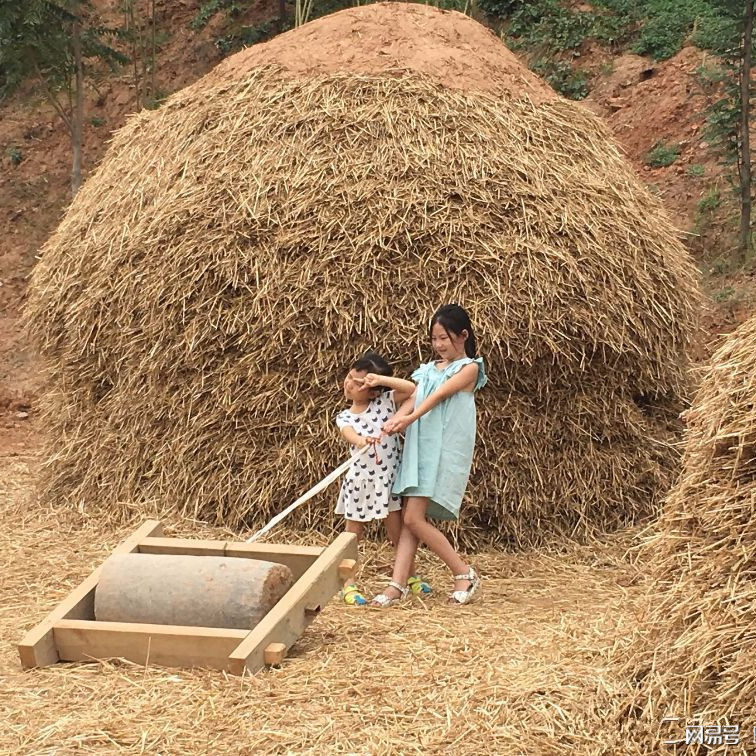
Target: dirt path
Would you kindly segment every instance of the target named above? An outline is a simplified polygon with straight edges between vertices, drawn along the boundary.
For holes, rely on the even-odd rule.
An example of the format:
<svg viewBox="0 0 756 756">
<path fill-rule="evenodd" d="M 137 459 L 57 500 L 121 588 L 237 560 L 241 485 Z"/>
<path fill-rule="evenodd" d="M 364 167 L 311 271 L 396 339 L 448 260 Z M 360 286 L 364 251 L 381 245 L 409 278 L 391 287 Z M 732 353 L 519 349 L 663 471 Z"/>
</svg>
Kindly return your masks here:
<svg viewBox="0 0 756 756">
<path fill-rule="evenodd" d="M 445 577 L 434 560 L 424 554 L 421 566 L 438 591 L 425 605 L 416 599 L 405 607 L 382 612 L 349 609 L 333 602 L 309 629 L 281 668 L 241 680 L 215 672 L 145 668 L 117 661 L 69 665 L 22 673 L 14 646 L 24 632 L 84 577 L 135 524 L 116 526 L 90 521 L 85 514 L 45 511 L 32 498 L 36 456 L 3 456 L 0 472 L 2 583 L 0 590 L 0 704 L 0 753 L 87 753 L 115 750 L 126 753 L 268 753 L 352 753 L 557 754 L 642 753 L 611 730 L 610 720 L 622 690 L 611 670 L 611 660 L 631 634 L 640 587 L 632 585 L 633 570 L 623 556 L 631 535 L 589 548 L 568 547 L 561 555 L 484 553 L 474 559 L 486 578 L 480 602 L 455 610 L 444 605 Z M 369 547 L 366 556 L 366 587 L 376 589 L 381 585 L 373 567 L 391 556 L 385 548 Z M 198 525 L 166 523 L 168 533 L 201 537 L 229 537 L 228 533 Z"/>
</svg>

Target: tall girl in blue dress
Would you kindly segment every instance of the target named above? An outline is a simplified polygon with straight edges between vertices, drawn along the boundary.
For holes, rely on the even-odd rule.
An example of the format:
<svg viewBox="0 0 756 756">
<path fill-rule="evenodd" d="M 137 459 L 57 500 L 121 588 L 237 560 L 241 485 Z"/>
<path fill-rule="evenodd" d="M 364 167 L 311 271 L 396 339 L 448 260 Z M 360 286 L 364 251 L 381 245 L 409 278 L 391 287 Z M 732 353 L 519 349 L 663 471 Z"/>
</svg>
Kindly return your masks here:
<svg viewBox="0 0 756 756">
<path fill-rule="evenodd" d="M 445 305 L 434 314 L 430 323 L 430 340 L 438 359 L 422 365 L 411 375 L 417 386 L 414 409 L 408 414 L 397 414 L 382 427 L 386 435 L 406 431 L 403 456 L 393 487 L 394 494 L 404 497 L 403 524 L 397 549 L 393 577 L 387 588 L 373 599 L 373 605 L 387 606 L 407 596 L 407 581 L 420 540 L 445 562 L 454 576 L 454 587 L 450 597 L 451 603 L 466 604 L 478 589 L 480 579 L 475 570 L 461 558 L 444 534 L 427 519 L 457 520 L 461 503 L 470 473 L 476 432 L 476 413 L 474 393 L 486 384 L 486 377 L 482 358 L 478 357 L 474 332 L 467 312 L 459 305 Z"/>
</svg>

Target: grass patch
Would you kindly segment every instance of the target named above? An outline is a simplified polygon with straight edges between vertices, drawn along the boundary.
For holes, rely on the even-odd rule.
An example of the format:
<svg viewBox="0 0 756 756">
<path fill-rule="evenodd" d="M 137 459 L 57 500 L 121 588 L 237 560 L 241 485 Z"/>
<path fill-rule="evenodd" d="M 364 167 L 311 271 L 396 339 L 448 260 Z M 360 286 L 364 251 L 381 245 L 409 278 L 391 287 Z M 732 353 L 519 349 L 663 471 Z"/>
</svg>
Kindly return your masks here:
<svg viewBox="0 0 756 756">
<path fill-rule="evenodd" d="M 707 192 L 697 204 L 697 213 L 701 214 L 710 213 L 717 209 L 721 203 L 721 196 L 719 192 L 716 188 L 712 187 Z"/>
<path fill-rule="evenodd" d="M 731 46 L 736 22 L 730 9 L 717 0 L 594 0 L 589 7 L 571 8 L 559 0 L 478 0 L 478 6 L 486 13 L 506 21 L 507 44 L 529 51 L 540 51 L 540 55 L 578 49 L 587 38 L 615 48 L 628 48 L 638 54 L 649 56 L 658 61 L 672 57 L 687 43 L 720 54 Z"/>
<path fill-rule="evenodd" d="M 560 94 L 569 99 L 576 100 L 584 99 L 589 91 L 588 81 L 585 72 L 575 69 L 568 63 L 560 61 L 552 61 L 540 60 L 531 65 L 532 70 L 545 80 Z"/>
<path fill-rule="evenodd" d="M 23 160 L 23 154 L 21 150 L 18 146 L 11 146 L 6 151 L 6 155 L 11 165 L 14 167 L 18 166 Z"/>
<path fill-rule="evenodd" d="M 656 168 L 663 167 L 667 167 L 673 164 L 679 155 L 680 151 L 680 146 L 676 144 L 670 143 L 660 140 L 647 154 L 645 160 L 646 164 Z"/>
</svg>

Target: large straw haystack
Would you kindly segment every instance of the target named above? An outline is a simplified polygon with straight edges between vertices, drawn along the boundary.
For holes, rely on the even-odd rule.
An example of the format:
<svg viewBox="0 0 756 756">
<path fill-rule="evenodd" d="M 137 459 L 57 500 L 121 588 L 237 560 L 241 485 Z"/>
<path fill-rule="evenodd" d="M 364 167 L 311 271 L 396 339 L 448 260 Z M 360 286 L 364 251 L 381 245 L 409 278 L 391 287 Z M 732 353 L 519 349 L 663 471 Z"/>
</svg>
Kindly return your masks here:
<svg viewBox="0 0 756 756">
<path fill-rule="evenodd" d="M 649 612 L 630 664 L 640 683 L 634 714 L 642 713 L 649 726 L 657 731 L 664 716 L 679 716 L 684 733 L 684 719 L 697 716 L 710 726 L 724 719 L 743 727 L 742 738 L 751 737 L 745 730 L 756 699 L 756 670 L 753 644 L 756 639 L 756 317 L 729 335 L 714 356 L 688 415 L 682 475 L 666 501 L 658 527 L 644 549 L 654 586 L 649 596 Z"/>
<path fill-rule="evenodd" d="M 235 56 L 153 112 L 138 114 L 123 128 L 45 249 L 33 278 L 28 313 L 51 369 L 49 422 L 52 455 L 44 483 L 48 499 L 122 511 L 149 499 L 228 524 L 260 524 L 318 479 L 346 453 L 333 425 L 344 368 L 367 346 L 379 348 L 405 376 L 426 351 L 426 320 L 437 305 L 454 300 L 470 308 L 492 379 L 480 402 L 480 440 L 467 511 L 465 537 L 536 542 L 552 533 L 610 527 L 649 510 L 676 465 L 667 424 L 684 389 L 684 356 L 697 303 L 693 268 L 659 205 L 622 159 L 605 127 L 592 113 L 559 97 L 520 65 L 493 35 L 465 16 L 418 5 L 384 4 L 343 11 Z M 330 522 L 331 503 L 318 502 L 293 521 L 309 525 Z"/>
</svg>

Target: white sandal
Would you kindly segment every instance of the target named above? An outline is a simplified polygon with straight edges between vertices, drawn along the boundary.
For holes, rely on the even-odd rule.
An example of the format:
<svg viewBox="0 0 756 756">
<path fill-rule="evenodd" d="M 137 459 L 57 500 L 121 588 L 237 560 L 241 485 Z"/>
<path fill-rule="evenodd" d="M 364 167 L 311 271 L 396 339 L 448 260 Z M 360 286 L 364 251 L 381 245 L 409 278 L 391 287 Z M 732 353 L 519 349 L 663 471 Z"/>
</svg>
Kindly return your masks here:
<svg viewBox="0 0 756 756">
<path fill-rule="evenodd" d="M 371 606 L 386 608 L 401 601 L 407 597 L 410 588 L 401 586 L 398 582 L 392 580 L 387 585 L 394 588 L 400 592 L 400 596 L 395 598 L 390 597 L 383 593 L 376 595 L 371 602 Z"/>
<path fill-rule="evenodd" d="M 465 590 L 455 590 L 450 593 L 451 603 L 462 605 L 470 602 L 480 584 L 481 579 L 474 569 L 470 566 L 467 574 L 459 575 L 454 575 L 454 580 L 466 580 L 470 582 L 470 587 Z"/>
</svg>

